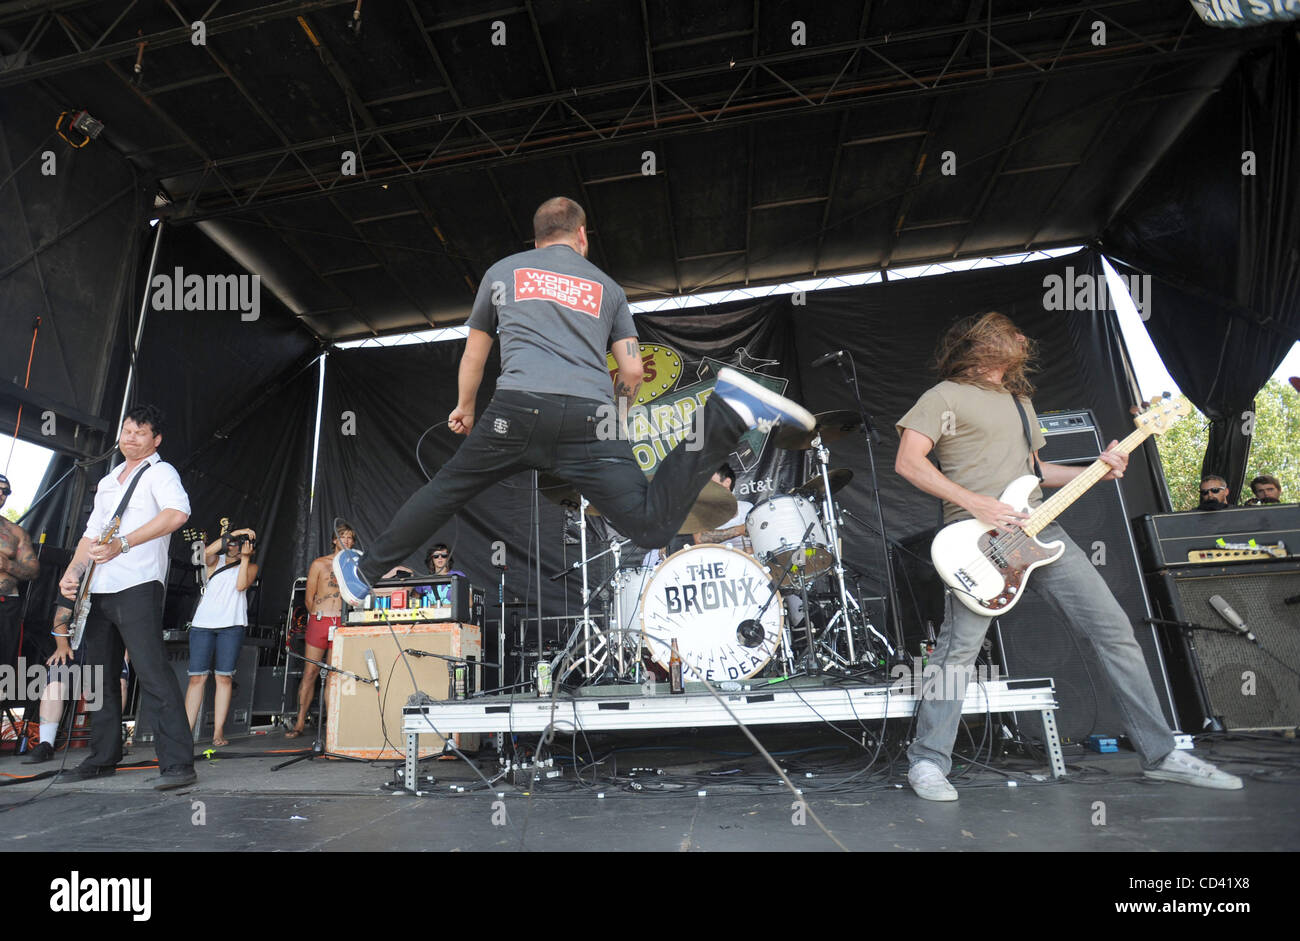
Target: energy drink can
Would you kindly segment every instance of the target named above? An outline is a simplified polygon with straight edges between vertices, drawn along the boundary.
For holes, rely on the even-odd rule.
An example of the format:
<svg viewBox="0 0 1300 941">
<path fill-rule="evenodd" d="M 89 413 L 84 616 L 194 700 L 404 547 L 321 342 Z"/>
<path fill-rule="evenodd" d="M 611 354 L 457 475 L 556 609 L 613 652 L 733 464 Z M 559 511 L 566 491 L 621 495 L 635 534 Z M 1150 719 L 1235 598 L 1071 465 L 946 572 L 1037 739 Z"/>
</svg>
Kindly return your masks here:
<svg viewBox="0 0 1300 941">
<path fill-rule="evenodd" d="M 550 696 L 551 692 L 552 680 L 550 664 L 546 662 L 539 662 L 535 668 L 536 674 L 536 683 L 537 695 L 540 697 Z"/>
<path fill-rule="evenodd" d="M 453 663 L 452 668 L 453 698 L 457 700 L 465 700 L 467 693 L 467 682 L 468 666 L 464 663 Z"/>
</svg>

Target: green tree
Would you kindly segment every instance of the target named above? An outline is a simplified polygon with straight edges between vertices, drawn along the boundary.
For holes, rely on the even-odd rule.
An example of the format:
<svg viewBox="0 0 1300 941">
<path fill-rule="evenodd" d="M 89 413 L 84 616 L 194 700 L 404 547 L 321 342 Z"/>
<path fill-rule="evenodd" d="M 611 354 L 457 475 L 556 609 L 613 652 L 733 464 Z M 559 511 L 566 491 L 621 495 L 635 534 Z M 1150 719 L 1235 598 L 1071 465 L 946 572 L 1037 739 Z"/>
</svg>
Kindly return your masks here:
<svg viewBox="0 0 1300 941">
<path fill-rule="evenodd" d="M 1255 412 L 1238 418 L 1253 431 L 1245 481 L 1259 474 L 1271 474 L 1280 480 L 1283 502 L 1300 502 L 1300 395 L 1288 384 L 1271 378 L 1255 398 Z M 1193 407 L 1191 414 L 1156 439 L 1162 466 L 1170 492 L 1171 504 L 1175 510 L 1194 509 L 1199 501 L 1199 487 L 1202 463 L 1208 439 L 1209 422 L 1201 412 Z M 1230 500 L 1234 505 L 1251 496 L 1247 485 L 1244 494 L 1232 494 Z"/>
</svg>

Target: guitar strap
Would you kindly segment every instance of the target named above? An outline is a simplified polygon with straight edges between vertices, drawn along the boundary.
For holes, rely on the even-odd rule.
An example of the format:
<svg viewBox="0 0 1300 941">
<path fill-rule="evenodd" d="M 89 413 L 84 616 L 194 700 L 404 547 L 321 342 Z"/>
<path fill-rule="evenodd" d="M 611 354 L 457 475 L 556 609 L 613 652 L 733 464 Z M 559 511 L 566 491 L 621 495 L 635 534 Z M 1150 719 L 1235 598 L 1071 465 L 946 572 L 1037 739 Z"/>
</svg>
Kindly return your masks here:
<svg viewBox="0 0 1300 941">
<path fill-rule="evenodd" d="M 1019 415 L 1025 437 L 1033 463 L 1034 472 L 1040 481 L 1044 480 L 1040 464 L 1034 450 L 1032 436 L 1027 416 L 1023 406 L 1020 402 L 1018 396 L 1011 394 Z"/>
<path fill-rule="evenodd" d="M 238 568 L 241 563 L 239 562 L 233 562 L 222 566 L 213 572 L 211 576 L 209 576 L 209 582 L 219 574 L 227 570 L 234 568 Z"/>
<path fill-rule="evenodd" d="M 147 463 L 142 469 L 137 472 L 131 481 L 120 502 L 113 516 L 120 518 L 124 512 L 135 489 L 144 473 L 153 465 Z"/>
</svg>

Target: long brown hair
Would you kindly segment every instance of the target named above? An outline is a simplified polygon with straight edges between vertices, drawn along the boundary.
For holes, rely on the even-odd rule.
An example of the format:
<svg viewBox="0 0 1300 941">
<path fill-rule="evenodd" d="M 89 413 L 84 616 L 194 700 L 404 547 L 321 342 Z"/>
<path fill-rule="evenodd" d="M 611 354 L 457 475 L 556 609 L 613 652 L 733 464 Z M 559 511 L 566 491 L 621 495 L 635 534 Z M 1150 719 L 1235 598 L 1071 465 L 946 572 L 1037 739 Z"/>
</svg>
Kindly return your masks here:
<svg viewBox="0 0 1300 941">
<path fill-rule="evenodd" d="M 1033 371 L 1037 348 L 1035 343 L 1026 337 L 1022 343 L 1015 338 L 1021 335 L 1017 327 L 1006 315 L 993 311 L 964 317 L 952 324 L 940 340 L 935 356 L 935 366 L 940 378 L 990 388 L 998 388 L 982 376 L 986 370 L 1005 368 L 1001 388 L 1018 396 L 1031 396 L 1035 390 L 1027 375 Z"/>
</svg>

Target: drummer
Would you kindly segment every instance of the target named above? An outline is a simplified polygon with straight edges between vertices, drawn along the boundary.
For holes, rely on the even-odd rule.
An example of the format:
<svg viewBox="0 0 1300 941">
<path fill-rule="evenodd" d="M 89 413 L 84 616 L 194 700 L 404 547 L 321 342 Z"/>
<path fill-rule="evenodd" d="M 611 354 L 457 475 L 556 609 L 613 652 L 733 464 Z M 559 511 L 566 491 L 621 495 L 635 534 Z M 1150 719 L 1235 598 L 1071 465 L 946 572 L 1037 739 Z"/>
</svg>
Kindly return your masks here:
<svg viewBox="0 0 1300 941">
<path fill-rule="evenodd" d="M 653 549 L 644 558 L 643 565 L 650 567 L 657 566 L 668 555 L 688 545 L 716 544 L 746 552 L 751 551 L 745 525 L 746 517 L 753 508 L 753 503 L 738 499 L 736 515 L 716 529 L 698 532 L 677 538 L 663 550 Z M 729 464 L 724 463 L 712 475 L 711 480 L 723 486 L 730 492 L 734 487 L 735 475 Z"/>
</svg>

